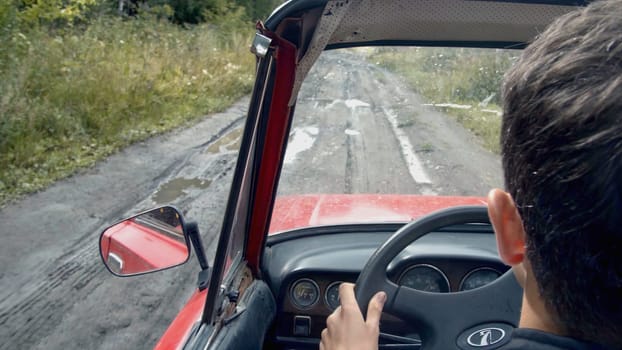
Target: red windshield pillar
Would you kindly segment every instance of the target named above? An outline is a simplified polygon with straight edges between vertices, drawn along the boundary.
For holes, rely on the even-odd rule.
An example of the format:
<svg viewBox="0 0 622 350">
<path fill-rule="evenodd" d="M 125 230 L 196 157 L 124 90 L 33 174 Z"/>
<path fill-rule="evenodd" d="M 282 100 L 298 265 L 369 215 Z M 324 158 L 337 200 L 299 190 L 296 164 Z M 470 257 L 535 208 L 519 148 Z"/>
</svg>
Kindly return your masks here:
<svg viewBox="0 0 622 350">
<path fill-rule="evenodd" d="M 272 205 L 274 200 L 278 175 L 289 128 L 290 116 L 292 107 L 288 106 L 295 80 L 297 50 L 293 44 L 279 37 L 273 33 L 267 33 L 273 40 L 272 44 L 276 47 L 274 52 L 275 66 L 275 78 L 273 91 L 265 135 L 259 135 L 264 141 L 255 184 L 254 200 L 252 205 L 250 226 L 246 249 L 246 257 L 250 267 L 256 274 L 259 270 L 260 260 L 269 225 Z"/>
</svg>

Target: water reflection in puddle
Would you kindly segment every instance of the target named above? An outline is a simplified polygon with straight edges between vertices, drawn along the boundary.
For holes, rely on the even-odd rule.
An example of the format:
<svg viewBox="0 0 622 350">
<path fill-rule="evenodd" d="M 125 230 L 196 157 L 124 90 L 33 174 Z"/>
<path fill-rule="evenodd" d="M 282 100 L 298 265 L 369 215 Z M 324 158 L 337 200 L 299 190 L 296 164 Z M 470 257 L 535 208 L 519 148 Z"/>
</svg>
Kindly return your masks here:
<svg viewBox="0 0 622 350">
<path fill-rule="evenodd" d="M 210 145 L 206 150 L 206 152 L 211 154 L 215 154 L 227 151 L 237 151 L 239 148 L 243 128 L 239 128 L 232 131 L 221 138 L 217 141 Z"/>
<path fill-rule="evenodd" d="M 182 196 L 188 194 L 188 190 L 192 188 L 195 189 L 205 189 L 211 184 L 211 180 L 195 179 L 177 178 L 169 181 L 169 182 L 162 184 L 153 196 L 153 200 L 159 205 L 171 203 Z"/>
<path fill-rule="evenodd" d="M 288 144 L 286 153 L 284 159 L 284 164 L 289 164 L 293 162 L 296 158 L 299 153 L 310 149 L 313 145 L 319 133 L 319 128 L 311 126 L 296 128 L 290 133 L 290 139 Z"/>
</svg>

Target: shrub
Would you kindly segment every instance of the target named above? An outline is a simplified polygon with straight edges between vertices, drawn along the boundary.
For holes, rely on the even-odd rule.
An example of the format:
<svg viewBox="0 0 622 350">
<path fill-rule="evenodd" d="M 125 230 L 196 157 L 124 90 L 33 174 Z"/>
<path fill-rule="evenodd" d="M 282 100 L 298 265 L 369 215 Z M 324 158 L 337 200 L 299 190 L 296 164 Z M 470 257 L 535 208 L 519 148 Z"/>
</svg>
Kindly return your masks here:
<svg viewBox="0 0 622 350">
<path fill-rule="evenodd" d="M 0 203 L 9 198 L 41 188 L 54 180 L 72 173 L 76 167 L 85 166 L 123 146 L 195 119 L 205 114 L 221 110 L 243 95 L 250 92 L 253 79 L 254 58 L 248 51 L 252 30 L 237 30 L 223 33 L 215 26 L 201 25 L 185 29 L 179 26 L 152 18 L 129 20 L 103 16 L 86 27 L 56 32 L 34 29 L 26 33 L 16 32 L 11 33 L 12 57 L 1 61 L 3 65 L 11 68 L 0 71 Z"/>
</svg>

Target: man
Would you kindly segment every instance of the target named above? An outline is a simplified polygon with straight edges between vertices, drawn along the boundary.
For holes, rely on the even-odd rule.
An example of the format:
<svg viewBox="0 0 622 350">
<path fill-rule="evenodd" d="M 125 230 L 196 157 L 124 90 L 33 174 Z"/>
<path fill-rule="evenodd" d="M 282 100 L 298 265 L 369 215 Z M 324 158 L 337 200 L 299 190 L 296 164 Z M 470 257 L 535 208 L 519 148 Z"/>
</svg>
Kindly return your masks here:
<svg viewBox="0 0 622 350">
<path fill-rule="evenodd" d="M 524 291 L 520 322 L 510 342 L 501 349 L 622 349 L 622 0 L 595 3 L 560 18 L 525 50 L 520 60 L 506 75 L 503 89 L 504 107 L 501 137 L 503 165 L 507 192 L 495 188 L 488 195 L 488 211 L 496 236 L 501 259 L 512 268 Z M 353 285 L 345 284 L 340 287 L 341 306 L 327 319 L 327 328 L 322 333 L 321 349 L 377 349 L 379 330 L 378 325 L 386 295 L 381 291 L 370 301 L 366 321 L 362 316 L 354 298 Z"/>
</svg>

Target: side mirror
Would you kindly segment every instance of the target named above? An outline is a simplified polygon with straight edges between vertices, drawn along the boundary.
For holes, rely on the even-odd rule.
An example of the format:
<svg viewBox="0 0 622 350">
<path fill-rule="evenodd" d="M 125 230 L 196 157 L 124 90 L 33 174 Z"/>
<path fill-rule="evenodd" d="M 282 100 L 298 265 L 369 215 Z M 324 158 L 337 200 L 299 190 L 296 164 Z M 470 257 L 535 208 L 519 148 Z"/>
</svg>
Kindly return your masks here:
<svg viewBox="0 0 622 350">
<path fill-rule="evenodd" d="M 124 220 L 104 230 L 100 238 L 100 252 L 104 263 L 110 272 L 118 276 L 127 276 L 147 273 L 165 269 L 183 264 L 189 259 L 190 251 L 188 236 L 184 231 L 183 216 L 171 205 L 151 210 Z"/>
</svg>

